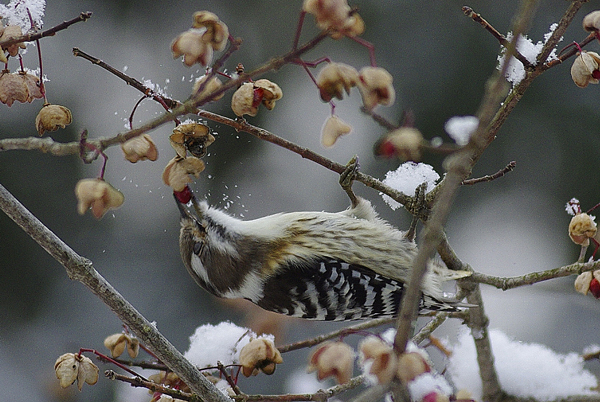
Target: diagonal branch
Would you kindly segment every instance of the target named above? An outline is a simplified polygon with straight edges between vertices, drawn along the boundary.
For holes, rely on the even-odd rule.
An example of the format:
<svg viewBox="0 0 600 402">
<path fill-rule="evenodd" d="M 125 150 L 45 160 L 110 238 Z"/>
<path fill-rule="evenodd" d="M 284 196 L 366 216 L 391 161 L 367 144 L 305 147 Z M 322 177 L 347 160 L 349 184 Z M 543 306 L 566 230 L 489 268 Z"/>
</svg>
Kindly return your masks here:
<svg viewBox="0 0 600 402">
<path fill-rule="evenodd" d="M 114 75 L 120 78 L 129 85 L 141 91 L 144 95 L 149 96 L 158 101 L 162 99 L 169 108 L 172 108 L 179 104 L 179 102 L 166 98 L 158 94 L 154 91 L 147 87 L 138 80 L 123 73 L 105 62 L 82 51 L 76 47 L 72 49 L 72 51 L 74 56 L 83 58 L 100 67 L 105 69 Z"/>
<path fill-rule="evenodd" d="M 23 42 L 29 42 L 34 41 L 40 39 L 44 37 L 53 36 L 59 31 L 66 29 L 72 25 L 79 22 L 86 21 L 92 16 L 92 12 L 81 12 L 79 16 L 68 21 L 65 21 L 47 30 L 42 31 L 24 35 L 14 38 L 8 39 L 4 41 L 0 41 L 0 47 L 5 48 L 13 44 Z"/>
<path fill-rule="evenodd" d="M 448 171 L 443 184 L 439 190 L 432 212 L 423 230 L 421 246 L 413 264 L 413 269 L 407 289 L 402 301 L 400 313 L 398 317 L 398 327 L 394 347 L 397 353 L 403 353 L 415 320 L 420 299 L 420 285 L 430 259 L 444 238 L 443 226 L 446 220 L 460 185 L 469 174 L 481 155 L 496 137 L 496 132 L 509 114 L 505 114 L 502 121 L 496 128 L 492 125 L 501 109 L 508 103 L 504 98 L 507 88 L 507 84 L 503 77 L 508 64 L 504 62 L 503 71 L 494 74 L 490 80 L 477 114 L 479 121 L 478 127 L 467 145 L 445 160 Z M 484 383 L 483 396 L 484 400 L 495 401 L 501 397 L 501 389 L 492 363 L 493 357 L 488 337 L 484 337 L 477 346 L 478 358 L 481 373 L 487 373 Z M 507 54 L 513 54 L 520 34 L 524 32 L 530 21 L 537 5 L 536 1 L 524 1 L 517 15 L 513 29 L 514 38 L 507 48 Z M 476 317 L 472 319 L 486 328 L 487 322 L 482 305 L 470 311 Z M 471 303 L 481 303 L 479 289 L 475 284 L 467 299 Z M 530 82 L 533 79 L 529 72 Z"/>
<path fill-rule="evenodd" d="M 487 21 L 477 13 L 471 8 L 467 6 L 463 6 L 462 10 L 466 16 L 470 18 L 474 21 L 478 23 L 491 34 L 495 37 L 504 48 L 508 48 L 510 44 L 506 37 L 497 30 Z M 514 57 L 521 62 L 524 66 L 526 68 L 532 67 L 532 64 L 519 52 L 516 49 L 515 52 Z"/>
<path fill-rule="evenodd" d="M 51 231 L 30 212 L 5 188 L 0 184 L 0 208 L 32 238 L 66 269 L 69 278 L 81 282 L 105 303 L 129 328 L 151 350 L 196 393 L 206 400 L 225 402 L 231 402 L 207 380 L 165 337 L 107 282 L 93 267 L 91 261 L 79 255 Z"/>
</svg>

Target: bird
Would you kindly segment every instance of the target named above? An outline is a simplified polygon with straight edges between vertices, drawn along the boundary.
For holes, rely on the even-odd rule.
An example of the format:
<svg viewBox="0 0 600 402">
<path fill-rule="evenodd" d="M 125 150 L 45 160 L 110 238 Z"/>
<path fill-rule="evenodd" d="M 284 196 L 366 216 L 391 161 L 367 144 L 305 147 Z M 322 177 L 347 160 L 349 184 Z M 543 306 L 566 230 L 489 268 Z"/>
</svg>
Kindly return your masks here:
<svg viewBox="0 0 600 402">
<path fill-rule="evenodd" d="M 358 166 L 357 162 L 351 161 L 339 181 L 350 197 L 352 206 L 340 212 L 301 212 L 279 213 L 252 220 L 241 220 L 196 198 L 190 191 L 187 197 L 175 197 L 180 213 L 180 254 L 186 268 L 197 284 L 215 296 L 223 298 L 244 298 L 266 310 L 290 316 L 323 321 L 344 321 L 396 316 L 418 250 L 415 242 L 407 238 L 405 234 L 379 217 L 369 201 L 354 194 L 351 188 Z M 421 286 L 422 296 L 419 306 L 421 312 L 438 310 L 455 311 L 462 307 L 461 303 L 444 295 L 441 282 L 469 275 L 463 271 L 452 271 L 440 264 L 431 262 Z M 184 202 L 189 199 L 195 213 L 190 212 Z"/>
</svg>

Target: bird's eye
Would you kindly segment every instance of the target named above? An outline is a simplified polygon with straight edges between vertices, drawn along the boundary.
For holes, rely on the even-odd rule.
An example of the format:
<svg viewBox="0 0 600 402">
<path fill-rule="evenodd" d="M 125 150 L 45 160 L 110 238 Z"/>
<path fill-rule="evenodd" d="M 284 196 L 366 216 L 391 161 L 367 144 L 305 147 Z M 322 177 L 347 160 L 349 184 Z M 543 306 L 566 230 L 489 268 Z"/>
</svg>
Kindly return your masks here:
<svg viewBox="0 0 600 402">
<path fill-rule="evenodd" d="M 193 250 L 194 254 L 199 255 L 200 255 L 201 252 L 204 244 L 203 242 L 195 242 L 193 246 Z"/>
</svg>

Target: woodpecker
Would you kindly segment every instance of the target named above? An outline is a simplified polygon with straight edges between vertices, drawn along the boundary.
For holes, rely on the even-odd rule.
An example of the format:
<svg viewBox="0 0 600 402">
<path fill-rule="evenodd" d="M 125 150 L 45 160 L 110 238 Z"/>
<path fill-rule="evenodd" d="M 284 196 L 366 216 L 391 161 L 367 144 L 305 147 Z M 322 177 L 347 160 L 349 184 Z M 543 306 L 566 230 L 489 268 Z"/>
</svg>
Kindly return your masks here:
<svg viewBox="0 0 600 402">
<path fill-rule="evenodd" d="M 216 296 L 224 298 L 244 298 L 267 310 L 296 317 L 316 320 L 341 321 L 393 316 L 397 315 L 404 288 L 410 276 L 411 268 L 417 249 L 414 242 L 407 239 L 403 233 L 378 217 L 369 201 L 355 196 L 349 188 L 345 187 L 352 201 L 351 208 L 336 213 L 320 212 L 303 212 L 279 213 L 252 220 L 240 220 L 191 196 L 191 200 L 196 216 L 190 212 L 177 196 L 175 198 L 181 214 L 180 253 L 187 271 L 201 287 Z M 464 271 L 457 272 L 432 263 L 423 281 L 420 311 L 431 310 L 455 311 L 462 304 L 445 296 L 440 287 L 443 281 L 466 276 Z"/>
</svg>

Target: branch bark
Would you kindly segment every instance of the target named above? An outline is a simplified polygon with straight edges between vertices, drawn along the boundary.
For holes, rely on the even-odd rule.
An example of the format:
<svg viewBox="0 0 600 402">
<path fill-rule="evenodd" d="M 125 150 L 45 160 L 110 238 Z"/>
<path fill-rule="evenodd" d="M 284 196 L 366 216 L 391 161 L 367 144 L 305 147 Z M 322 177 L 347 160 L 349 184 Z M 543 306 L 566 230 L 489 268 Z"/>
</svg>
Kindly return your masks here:
<svg viewBox="0 0 600 402">
<path fill-rule="evenodd" d="M 29 42 L 33 41 L 38 40 L 44 37 L 53 36 L 59 31 L 66 29 L 72 25 L 79 22 L 84 22 L 91 18 L 92 14 L 91 12 L 81 12 L 79 16 L 67 21 L 63 21 L 63 22 L 53 27 L 43 31 L 39 32 L 32 33 L 9 39 L 0 42 L 0 47 L 5 48 L 13 44 L 23 42 Z"/>
<path fill-rule="evenodd" d="M 64 267 L 70 279 L 81 282 L 105 303 L 134 334 L 150 349 L 197 394 L 206 401 L 231 402 L 206 379 L 163 335 L 107 282 L 94 268 L 91 261 L 79 255 L 66 244 L 31 213 L 0 183 L 0 209 L 4 212 L 57 261 Z"/>
</svg>

